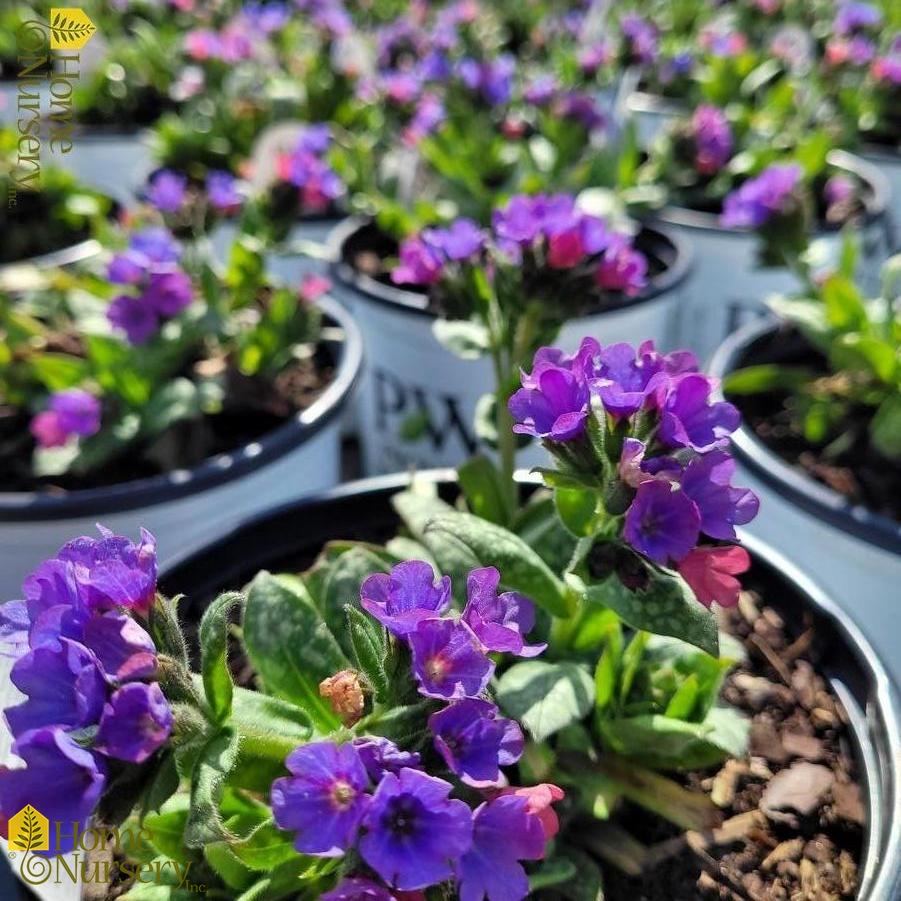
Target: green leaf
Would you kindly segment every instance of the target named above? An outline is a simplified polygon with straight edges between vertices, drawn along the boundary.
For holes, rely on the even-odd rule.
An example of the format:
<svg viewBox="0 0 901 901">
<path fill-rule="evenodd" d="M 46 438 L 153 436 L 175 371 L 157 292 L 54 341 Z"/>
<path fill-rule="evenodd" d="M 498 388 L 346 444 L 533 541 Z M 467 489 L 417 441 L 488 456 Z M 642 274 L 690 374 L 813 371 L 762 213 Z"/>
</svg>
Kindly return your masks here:
<svg viewBox="0 0 901 901">
<path fill-rule="evenodd" d="M 625 587 L 615 574 L 599 584 L 587 587 L 576 576 L 569 574 L 566 578 L 573 590 L 583 595 L 588 602 L 601 604 L 616 611 L 624 621 L 635 629 L 682 639 L 714 656 L 718 656 L 718 634 L 715 614 L 698 602 L 688 585 L 677 573 L 653 567 L 648 570 L 648 585 L 643 589 L 634 591 Z"/>
<path fill-rule="evenodd" d="M 514 511 L 511 502 L 511 495 L 503 483 L 503 478 L 495 465 L 486 456 L 476 455 L 458 468 L 458 481 L 471 512 L 478 517 L 498 525 L 507 526 L 510 522 Z"/>
<path fill-rule="evenodd" d="M 293 846 L 293 836 L 279 829 L 270 818 L 257 827 L 245 838 L 231 843 L 230 847 L 237 858 L 250 869 L 258 871 L 267 871 L 283 863 L 296 857 L 297 853 Z"/>
<path fill-rule="evenodd" d="M 296 703 L 309 713 L 317 730 L 326 734 L 340 725 L 339 719 L 319 693 L 318 686 L 322 680 L 349 666 L 349 662 L 308 595 L 297 580 L 283 580 L 265 571 L 259 574 L 250 585 L 245 606 L 243 625 L 243 639 L 250 660 L 262 680 L 267 691 Z"/>
<path fill-rule="evenodd" d="M 438 342 L 458 357 L 467 360 L 477 359 L 485 355 L 490 348 L 490 338 L 487 328 L 479 322 L 466 320 L 448 320 L 439 318 L 435 320 L 432 330 Z"/>
<path fill-rule="evenodd" d="M 236 856 L 229 843 L 224 841 L 210 843 L 204 846 L 203 853 L 206 862 L 229 889 L 240 891 L 249 887 L 255 879 L 251 870 Z"/>
<path fill-rule="evenodd" d="M 780 366 L 776 364 L 761 364 L 736 370 L 726 375 L 723 381 L 723 390 L 728 395 L 747 395 L 780 390 L 793 391 L 809 383 L 814 376 L 812 371 L 805 368 Z"/>
<path fill-rule="evenodd" d="M 201 669 L 206 698 L 214 722 L 220 724 L 226 721 L 231 712 L 233 691 L 233 684 L 227 660 L 228 625 L 230 612 L 242 603 L 243 595 L 238 592 L 226 592 L 214 600 L 204 613 L 200 623 L 199 636 L 201 651 Z"/>
<path fill-rule="evenodd" d="M 150 813 L 144 817 L 143 826 L 151 833 L 153 846 L 162 856 L 181 861 L 186 857 L 184 834 L 190 809 L 190 797 L 186 794 L 179 794 L 170 799 L 158 813 Z"/>
<path fill-rule="evenodd" d="M 698 676 L 692 672 L 684 681 L 670 699 L 664 714 L 668 718 L 689 720 L 698 700 L 700 691 Z"/>
<path fill-rule="evenodd" d="M 554 492 L 555 507 L 561 520 L 569 531 L 577 537 L 588 537 L 594 534 L 597 527 L 598 495 L 592 491 L 576 488 L 557 488 Z"/>
<path fill-rule="evenodd" d="M 886 398 L 877 409 L 870 426 L 870 434 L 874 447 L 885 456 L 894 459 L 901 457 L 901 395 L 895 394 Z"/>
<path fill-rule="evenodd" d="M 845 331 L 854 330 L 866 330 L 868 323 L 866 307 L 859 290 L 851 280 L 838 275 L 831 275 L 824 281 L 821 291 L 826 310 L 828 322 L 835 328 Z"/>
<path fill-rule="evenodd" d="M 185 824 L 184 839 L 186 847 L 201 849 L 208 843 L 228 837 L 219 812 L 219 800 L 227 777 L 237 759 L 238 736 L 232 729 L 223 729 L 208 742 L 201 753 L 192 773 L 190 810 Z"/>
<path fill-rule="evenodd" d="M 603 720 L 599 725 L 601 737 L 609 749 L 646 766 L 661 769 L 694 769 L 712 766 L 729 757 L 742 757 L 746 752 L 750 724 L 738 711 L 730 707 L 713 707 L 702 723 L 693 723 L 660 715 L 647 715 L 628 718 Z"/>
<path fill-rule="evenodd" d="M 358 607 L 348 604 L 345 609 L 347 622 L 347 631 L 358 668 L 372 687 L 377 701 L 384 701 L 389 688 L 389 681 L 385 663 L 389 652 L 388 638 L 385 629 L 371 616 Z"/>
<path fill-rule="evenodd" d="M 514 533 L 467 513 L 453 513 L 434 517 L 428 523 L 423 534 L 423 541 L 432 552 L 443 570 L 455 577 L 455 583 L 465 583 L 465 574 L 472 569 L 485 566 L 494 566 L 500 571 L 502 584 L 509 589 L 519 591 L 554 616 L 567 616 L 571 608 L 565 585 L 557 578 L 535 551 Z"/>
<path fill-rule="evenodd" d="M 352 653 L 352 646 L 347 631 L 346 606 L 359 606 L 360 589 L 364 580 L 372 574 L 388 572 L 390 568 L 382 558 L 363 546 L 355 546 L 327 565 L 326 572 L 319 595 L 314 599 L 319 610 L 329 628 L 338 641 L 347 657 Z"/>
<path fill-rule="evenodd" d="M 439 498 L 434 486 L 414 482 L 413 486 L 409 489 L 393 496 L 391 500 L 392 505 L 411 534 L 413 538 L 422 541 L 425 528 L 430 519 L 437 515 L 454 511 L 453 507 Z"/>
<path fill-rule="evenodd" d="M 44 352 L 34 354 L 29 360 L 31 368 L 36 378 L 51 392 L 60 391 L 79 384 L 86 376 L 88 368 L 86 360 L 60 353 Z"/>
<path fill-rule="evenodd" d="M 595 699 L 594 680 L 585 668 L 573 662 L 550 663 L 534 660 L 518 663 L 509 668 L 500 678 L 496 695 L 498 704 L 507 714 L 520 722 L 529 732 L 536 742 L 543 742 L 551 735 L 567 726 L 584 718 L 591 710 Z"/>
</svg>

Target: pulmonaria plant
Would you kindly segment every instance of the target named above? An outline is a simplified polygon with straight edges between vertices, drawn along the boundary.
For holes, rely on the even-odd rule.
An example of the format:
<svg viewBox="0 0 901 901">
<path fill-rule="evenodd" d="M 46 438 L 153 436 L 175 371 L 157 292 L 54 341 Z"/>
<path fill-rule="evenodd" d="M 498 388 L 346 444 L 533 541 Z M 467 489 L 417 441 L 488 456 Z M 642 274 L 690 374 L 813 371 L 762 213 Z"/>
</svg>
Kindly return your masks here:
<svg viewBox="0 0 901 901">
<path fill-rule="evenodd" d="M 150 177 L 143 191 L 144 200 L 160 213 L 167 227 L 177 234 L 198 236 L 211 228 L 215 223 L 238 213 L 246 200 L 238 181 L 230 172 L 220 169 L 209 169 L 201 179 L 193 179 L 174 169 L 163 168 L 158 170 Z"/>
<path fill-rule="evenodd" d="M 735 545 L 735 526 L 747 524 L 757 514 L 758 502 L 752 491 L 731 486 L 736 464 L 726 449 L 728 437 L 739 425 L 738 411 L 729 403 L 713 400 L 715 381 L 699 372 L 692 353 L 662 354 L 648 341 L 636 349 L 627 344 L 602 345 L 588 337 L 571 358 L 554 348 L 543 348 L 536 354 L 531 373 L 522 375 L 523 386 L 509 400 L 515 431 L 540 438 L 559 463 L 559 473 L 548 477 L 580 484 L 597 492 L 599 514 L 607 520 L 607 535 L 654 565 L 677 569 L 703 604 L 735 605 L 740 587 L 735 576 L 749 567 L 748 553 Z M 620 577 L 639 586 L 645 576 L 620 561 Z"/>
<path fill-rule="evenodd" d="M 51 845 L 50 855 L 73 850 L 75 824 L 83 831 L 106 793 L 113 796 L 141 770 L 151 770 L 172 729 L 173 711 L 158 682 L 158 653 L 147 627 L 147 616 L 154 601 L 156 582 L 156 547 L 154 537 L 145 531 L 137 545 L 102 528 L 100 539 L 84 537 L 65 544 L 55 557 L 41 564 L 24 582 L 22 599 L 0 606 L 0 637 L 5 655 L 16 657 L 9 677 L 26 699 L 4 711 L 14 740 L 13 751 L 26 767 L 0 767 L 0 812 L 5 820 L 29 804 L 63 825 L 60 841 Z"/>
<path fill-rule="evenodd" d="M 204 243 L 181 242 L 155 218 L 149 223 L 135 220 L 131 230 L 109 235 L 110 252 L 64 274 L 55 273 L 30 291 L 3 294 L 0 304 L 0 338 L 16 352 L 0 370 L 0 391 L 21 422 L 26 445 L 6 445 L 7 458 L 0 460 L 0 483 L 5 490 L 36 490 L 52 482 L 77 489 L 102 476 L 105 467 L 130 453 L 139 459 L 170 429 L 196 431 L 196 450 L 183 457 L 186 441 L 175 442 L 167 455 L 143 458 L 140 475 L 200 464 L 214 449 L 209 430 L 224 410 L 243 416 L 256 405 L 285 420 L 298 411 L 299 399 L 281 380 L 285 373 L 309 366 L 321 333 L 321 313 L 316 301 L 331 288 L 327 279 L 310 275 L 291 288 L 266 275 L 260 245 L 238 240 L 231 249 L 229 264 L 223 270 L 207 261 Z"/>
</svg>

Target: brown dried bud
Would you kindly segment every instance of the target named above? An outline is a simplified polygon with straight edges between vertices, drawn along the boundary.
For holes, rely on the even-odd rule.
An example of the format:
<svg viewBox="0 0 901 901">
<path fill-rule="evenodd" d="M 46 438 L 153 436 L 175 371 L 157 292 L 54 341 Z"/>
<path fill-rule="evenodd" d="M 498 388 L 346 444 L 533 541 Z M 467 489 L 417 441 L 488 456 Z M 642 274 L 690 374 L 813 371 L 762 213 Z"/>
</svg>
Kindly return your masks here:
<svg viewBox="0 0 901 901">
<path fill-rule="evenodd" d="M 359 674 L 351 670 L 343 670 L 320 682 L 319 689 L 320 695 L 328 702 L 332 709 L 340 718 L 346 727 L 353 726 L 362 717 L 364 706 L 364 697 Z"/>
</svg>

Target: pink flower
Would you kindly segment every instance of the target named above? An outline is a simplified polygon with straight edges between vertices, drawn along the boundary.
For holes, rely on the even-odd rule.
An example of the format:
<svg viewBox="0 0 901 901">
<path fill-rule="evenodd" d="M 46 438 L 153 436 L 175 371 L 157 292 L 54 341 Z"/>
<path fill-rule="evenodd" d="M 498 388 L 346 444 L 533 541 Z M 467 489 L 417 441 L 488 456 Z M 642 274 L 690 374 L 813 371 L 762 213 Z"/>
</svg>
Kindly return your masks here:
<svg viewBox="0 0 901 901">
<path fill-rule="evenodd" d="M 31 421 L 29 429 L 40 447 L 45 448 L 64 446 L 68 442 L 69 433 L 61 426 L 59 413 L 49 410 L 37 414 Z"/>
<path fill-rule="evenodd" d="M 547 262 L 550 267 L 556 269 L 568 269 L 577 265 L 583 258 L 585 253 L 581 236 L 578 230 L 569 230 L 549 237 L 548 243 Z"/>
<path fill-rule="evenodd" d="M 301 299 L 307 302 L 312 303 L 331 289 L 332 283 L 329 279 L 323 276 L 314 274 L 309 274 L 302 279 L 299 293 Z"/>
<path fill-rule="evenodd" d="M 538 817 L 543 829 L 546 842 L 551 840 L 559 830 L 559 819 L 552 805 L 564 798 L 565 792 L 556 785 L 549 783 L 544 783 L 533 786 L 525 787 L 508 787 L 487 792 L 489 799 L 511 794 L 527 798 L 527 809 L 529 813 Z"/>
<path fill-rule="evenodd" d="M 693 590 L 699 602 L 709 608 L 714 601 L 725 607 L 732 607 L 738 602 L 741 585 L 736 576 L 746 571 L 750 566 L 750 556 L 744 548 L 737 546 L 726 547 L 697 547 L 679 562 L 678 569 L 681 575 Z"/>
</svg>

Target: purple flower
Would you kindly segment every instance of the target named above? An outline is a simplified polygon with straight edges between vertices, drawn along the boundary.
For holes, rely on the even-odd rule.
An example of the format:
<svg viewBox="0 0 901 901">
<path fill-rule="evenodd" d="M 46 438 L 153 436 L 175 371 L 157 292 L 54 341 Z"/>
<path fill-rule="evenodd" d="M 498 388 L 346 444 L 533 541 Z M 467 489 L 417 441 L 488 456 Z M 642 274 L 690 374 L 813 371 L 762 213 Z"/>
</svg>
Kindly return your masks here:
<svg viewBox="0 0 901 901">
<path fill-rule="evenodd" d="M 421 97 L 418 102 L 412 118 L 403 133 L 402 139 L 407 146 L 415 146 L 426 137 L 434 133 L 446 117 L 445 107 L 437 95 L 427 91 Z"/>
<path fill-rule="evenodd" d="M 823 188 L 823 195 L 826 201 L 829 206 L 845 204 L 854 198 L 856 193 L 856 187 L 854 181 L 850 178 L 842 174 L 836 174 L 829 178 Z"/>
<path fill-rule="evenodd" d="M 88 437 L 99 432 L 101 425 L 101 404 L 99 400 L 87 392 L 80 389 L 69 389 L 52 394 L 49 403 L 49 410 L 37 414 L 30 423 L 30 431 L 40 446 L 45 448 L 65 445 L 71 436 Z"/>
<path fill-rule="evenodd" d="M 480 93 L 485 101 L 494 106 L 508 103 L 512 95 L 513 81 L 516 70 L 516 60 L 511 54 L 501 54 L 493 59 L 480 62 L 471 58 L 464 58 L 458 65 L 458 74 L 463 84 L 472 91 Z"/>
<path fill-rule="evenodd" d="M 882 12 L 876 6 L 861 2 L 846 2 L 839 5 L 834 21 L 833 28 L 836 34 L 843 36 L 849 36 L 861 30 L 879 28 L 883 20 Z"/>
<path fill-rule="evenodd" d="M 444 262 L 442 255 L 438 249 L 426 241 L 423 236 L 413 236 L 402 241 L 399 251 L 399 265 L 391 272 L 391 279 L 396 284 L 432 285 L 438 282 L 443 272 Z"/>
<path fill-rule="evenodd" d="M 94 653 L 108 677 L 118 682 L 150 678 L 156 673 L 157 663 L 156 648 L 150 635 L 131 617 L 112 611 L 99 616 L 80 616 L 77 608 L 70 608 L 69 616 L 63 618 L 60 624 L 65 636 L 79 641 Z M 36 629 L 42 628 L 40 618 L 35 624 Z M 34 646 L 37 635 L 31 637 Z"/>
<path fill-rule="evenodd" d="M 56 726 L 72 729 L 97 724 L 106 698 L 106 683 L 97 660 L 84 646 L 63 637 L 53 646 L 38 647 L 16 661 L 9 676 L 14 685 L 28 697 L 24 702 L 5 711 L 7 720 L 14 735 L 19 736 L 31 730 L 49 726 Z"/>
<path fill-rule="evenodd" d="M 449 700 L 477 696 L 486 689 L 494 670 L 494 664 L 484 653 L 477 638 L 466 624 L 446 619 L 422 620 L 408 638 L 412 653 L 413 670 L 419 685 L 419 692 L 425 696 Z"/>
<path fill-rule="evenodd" d="M 386 738 L 378 736 L 368 736 L 353 739 L 352 744 L 356 749 L 363 764 L 371 780 L 377 783 L 386 772 L 397 773 L 404 768 L 419 768 L 420 758 L 419 753 L 403 751 L 393 742 Z"/>
<path fill-rule="evenodd" d="M 696 145 L 696 154 L 695 165 L 699 172 L 706 175 L 712 175 L 720 171 L 730 159 L 733 146 L 732 132 L 724 113 L 716 107 L 708 104 L 703 104 L 696 109 L 691 121 L 691 129 Z"/>
<path fill-rule="evenodd" d="M 171 730 L 172 712 L 158 684 L 154 683 L 148 684 L 132 682 L 115 691 L 104 707 L 94 745 L 95 750 L 107 756 L 134 763 L 142 763 L 166 742 Z"/>
<path fill-rule="evenodd" d="M 158 210 L 165 213 L 173 213 L 178 211 L 184 203 L 188 181 L 184 175 L 169 169 L 162 169 L 151 178 L 146 192 L 147 200 Z"/>
<path fill-rule="evenodd" d="M 521 757 L 523 748 L 523 733 L 515 721 L 498 716 L 498 708 L 490 702 L 478 699 L 466 699 L 452 704 L 429 717 L 428 725 L 436 748 L 450 769 L 467 784 L 476 787 L 496 786 L 501 778 L 500 766 L 512 765 Z"/>
<path fill-rule="evenodd" d="M 157 569 L 156 541 L 153 535 L 142 527 L 140 543 L 134 544 L 125 537 L 114 535 L 110 530 L 98 525 L 102 538 L 79 537 L 63 546 L 56 557 L 61 561 L 72 564 L 74 578 L 79 594 L 88 608 L 100 611 L 120 607 L 143 613 L 149 609 L 155 597 Z"/>
<path fill-rule="evenodd" d="M 577 121 L 589 132 L 604 126 L 606 121 L 594 98 L 589 94 L 582 91 L 571 90 L 562 94 L 557 100 L 556 109 L 559 115 L 563 118 Z"/>
<path fill-rule="evenodd" d="M 132 235 L 129 242 L 129 247 L 132 252 L 139 254 L 146 268 L 155 267 L 162 267 L 178 262 L 181 256 L 181 247 L 168 230 L 161 227 L 150 227 Z"/>
<path fill-rule="evenodd" d="M 674 489 L 668 482 L 651 480 L 642 483 L 638 486 L 635 497 L 626 514 L 623 535 L 631 546 L 658 564 L 665 565 L 671 560 L 680 561 L 697 545 L 700 526 L 700 515 L 696 506 L 684 492 Z"/>
<path fill-rule="evenodd" d="M 802 178 L 803 170 L 799 164 L 770 165 L 756 177 L 745 182 L 736 190 L 726 196 L 720 222 L 725 228 L 759 228 L 775 216 L 786 212 L 788 203 Z"/>
<path fill-rule="evenodd" d="M 652 23 L 633 13 L 628 13 L 622 17 L 620 25 L 622 33 L 627 40 L 629 53 L 631 61 L 646 64 L 654 62 L 658 53 L 658 37 L 657 30 Z"/>
<path fill-rule="evenodd" d="M 85 391 L 78 389 L 71 389 L 57 392 L 52 395 L 48 407 L 57 415 L 60 427 L 68 433 L 86 437 L 94 434 L 99 431 L 101 423 L 101 404 L 97 398 Z"/>
<path fill-rule="evenodd" d="M 344 878 L 335 889 L 320 896 L 321 901 L 396 901 L 395 896 L 384 887 L 366 878 L 358 877 Z"/>
<path fill-rule="evenodd" d="M 529 103 L 538 106 L 546 106 L 556 97 L 559 87 L 557 80 L 554 75 L 546 73 L 542 73 L 531 80 L 524 90 L 523 95 L 524 99 Z"/>
<path fill-rule="evenodd" d="M 423 236 L 431 246 L 435 247 L 443 253 L 450 261 L 463 261 L 475 256 L 480 253 L 484 247 L 485 241 L 483 232 L 475 222 L 467 218 L 461 218 L 454 221 L 447 229 L 427 229 Z"/>
<path fill-rule="evenodd" d="M 362 857 L 389 885 L 404 891 L 420 889 L 446 881 L 454 875 L 454 862 L 469 850 L 472 840 L 472 813 L 465 802 L 448 798 L 452 787 L 449 783 L 416 770 L 404 769 L 398 775 L 386 774 L 376 790 L 363 821 L 366 832 L 358 845 Z"/>
<path fill-rule="evenodd" d="M 539 817 L 529 813 L 527 798 L 515 795 L 505 795 L 479 805 L 474 814 L 472 846 L 459 862 L 459 901 L 520 901 L 529 894 L 529 882 L 520 861 L 525 859 L 536 860 L 544 856 L 546 843 L 545 836 Z"/>
<path fill-rule="evenodd" d="M 689 447 L 697 451 L 704 452 L 722 444 L 729 435 L 739 427 L 740 415 L 734 406 L 726 402 L 709 403 L 713 382 L 701 373 L 689 373 L 678 378 L 669 391 L 664 402 L 658 436 L 663 443 L 670 447 Z"/>
<path fill-rule="evenodd" d="M 271 787 L 271 803 L 276 826 L 296 833 L 294 846 L 299 853 L 327 857 L 340 856 L 352 847 L 356 839 L 361 820 L 368 806 L 369 796 L 365 794 L 368 782 L 366 770 L 355 748 L 351 744 L 340 745 L 330 742 L 316 742 L 296 748 L 287 758 L 286 766 L 292 775 L 277 779 Z"/>
<path fill-rule="evenodd" d="M 69 735 L 57 728 L 41 728 L 22 735 L 13 745 L 13 751 L 26 762 L 25 770 L 0 767 L 0 816 L 7 819 L 29 804 L 47 817 L 51 824 L 63 823 L 59 833 L 52 826 L 49 850 L 32 852 L 46 857 L 71 851 L 74 847 L 73 822 L 83 831 L 106 785 L 105 766 L 98 756 L 76 744 Z"/>
<path fill-rule="evenodd" d="M 113 256 L 108 266 L 107 273 L 109 280 L 115 284 L 137 284 L 144 278 L 146 270 L 145 261 L 140 255 L 133 252 L 125 252 Z"/>
<path fill-rule="evenodd" d="M 713 451 L 689 461 L 680 480 L 682 490 L 697 506 L 701 517 L 700 524 L 701 531 L 713 538 L 725 540 L 736 540 L 735 526 L 747 524 L 758 514 L 759 502 L 755 494 L 749 489 L 732 488 L 730 482 L 736 468 L 735 460 L 725 451 Z"/>
<path fill-rule="evenodd" d="M 230 173 L 224 170 L 213 170 L 208 173 L 206 181 L 206 189 L 209 200 L 213 207 L 222 212 L 227 212 L 233 210 L 241 205 L 243 199 L 237 188 L 237 181 Z"/>
<path fill-rule="evenodd" d="M 592 339 L 584 339 L 579 352 L 585 362 L 590 364 L 590 383 L 592 391 L 598 395 L 606 411 L 618 418 L 629 417 L 646 406 L 659 388 L 668 382 L 663 357 L 653 349 L 653 345 L 642 346 L 637 353 L 633 347 L 626 343 L 617 343 L 603 348 Z"/>
<path fill-rule="evenodd" d="M 447 610 L 451 602 L 451 582 L 449 576 L 443 576 L 437 581 L 431 565 L 425 562 L 413 560 L 397 564 L 389 574 L 377 573 L 367 577 L 361 585 L 360 594 L 361 606 L 395 635 L 404 636 L 415 630 L 421 621 L 438 617 Z"/>
<path fill-rule="evenodd" d="M 524 385 L 511 396 L 508 406 L 515 421 L 513 428 L 516 433 L 526 434 L 552 441 L 563 442 L 579 437 L 584 431 L 590 408 L 590 400 L 588 386 L 584 378 L 577 374 L 564 368 L 548 365 L 530 377 L 535 387 L 526 387 L 524 378 Z"/>
<path fill-rule="evenodd" d="M 141 300 L 163 317 L 173 317 L 189 306 L 193 298 L 193 289 L 190 277 L 182 271 L 151 274 L 149 285 Z"/>
<path fill-rule="evenodd" d="M 536 215 L 534 199 L 523 195 L 517 195 L 511 198 L 504 209 L 494 209 L 492 216 L 492 227 L 499 245 L 503 248 L 507 248 L 511 246 L 523 247 L 532 243 L 538 237 L 540 226 L 540 221 Z"/>
<path fill-rule="evenodd" d="M 307 126 L 299 137 L 297 146 L 299 150 L 318 156 L 325 154 L 331 143 L 331 129 L 328 123 L 315 123 Z"/>
<path fill-rule="evenodd" d="M 523 636 L 533 628 L 535 619 L 534 604 L 518 592 L 505 592 L 498 595 L 500 575 L 495 567 L 486 567 L 470 571 L 467 582 L 467 603 L 462 616 L 486 650 L 512 653 L 522 657 L 535 657 L 546 648 L 546 644 L 530 646 L 524 643 Z"/>
<path fill-rule="evenodd" d="M 159 330 L 160 322 L 156 309 L 143 297 L 137 297 L 126 295 L 119 295 L 112 301 L 107 309 L 107 318 L 113 327 L 125 333 L 128 342 L 134 345 L 140 345 L 145 343 Z"/>
<path fill-rule="evenodd" d="M 595 272 L 595 282 L 603 290 L 620 291 L 630 297 L 635 296 L 646 286 L 648 265 L 646 257 L 632 246 L 630 239 L 622 235 L 612 235 Z"/>
</svg>

